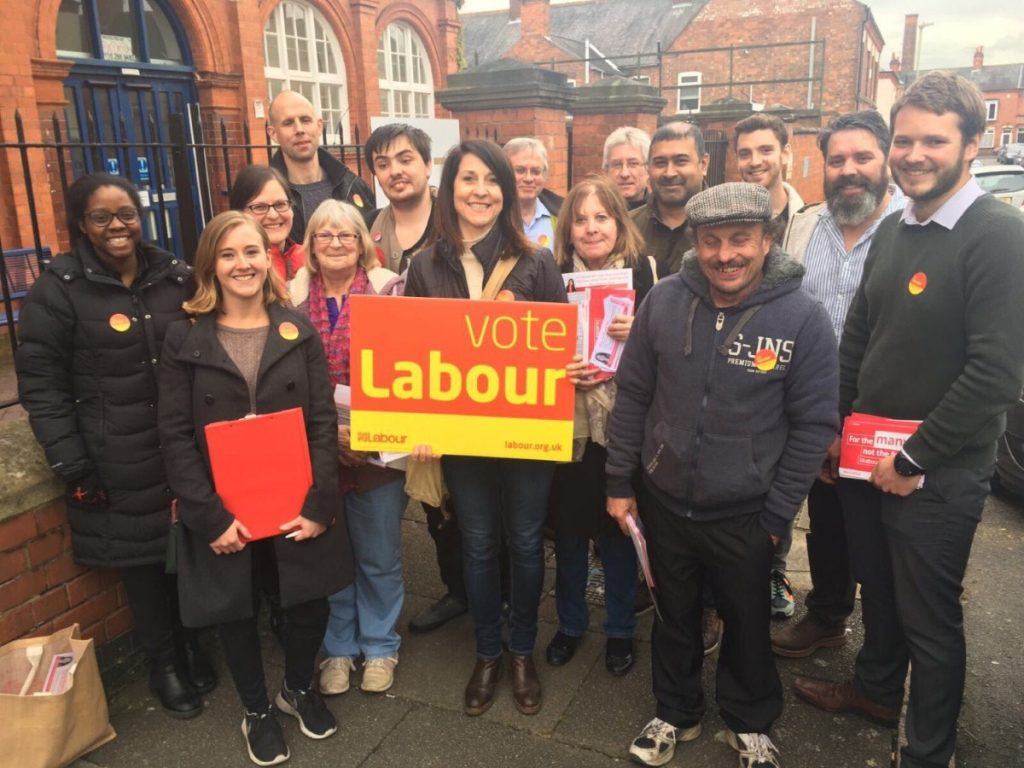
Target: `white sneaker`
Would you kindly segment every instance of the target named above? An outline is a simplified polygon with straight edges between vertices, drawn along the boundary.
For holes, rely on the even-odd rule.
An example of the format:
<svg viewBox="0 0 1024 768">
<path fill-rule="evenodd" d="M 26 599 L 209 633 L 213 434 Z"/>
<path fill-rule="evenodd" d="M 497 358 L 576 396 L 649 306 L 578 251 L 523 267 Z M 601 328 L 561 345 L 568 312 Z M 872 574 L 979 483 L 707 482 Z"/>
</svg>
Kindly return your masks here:
<svg viewBox="0 0 1024 768">
<path fill-rule="evenodd" d="M 361 688 L 364 692 L 379 693 L 387 691 L 394 684 L 394 670 L 398 663 L 397 656 L 370 659 L 365 662 L 361 684 Z"/>
<path fill-rule="evenodd" d="M 740 768 L 780 768 L 779 751 L 765 733 L 735 733 L 730 730 L 726 732 L 729 745 L 739 752 L 739 762 Z"/>
<path fill-rule="evenodd" d="M 325 695 L 333 695 L 342 694 L 350 689 L 350 673 L 355 670 L 355 665 L 351 657 L 329 657 L 320 664 L 320 673 L 319 684 L 320 692 Z"/>
<path fill-rule="evenodd" d="M 634 739 L 628 752 L 635 761 L 645 765 L 656 766 L 664 765 L 672 760 L 676 743 L 690 741 L 695 739 L 701 734 L 701 727 L 700 722 L 688 728 L 679 729 L 658 718 L 653 718 L 643 729 L 638 737 Z"/>
</svg>

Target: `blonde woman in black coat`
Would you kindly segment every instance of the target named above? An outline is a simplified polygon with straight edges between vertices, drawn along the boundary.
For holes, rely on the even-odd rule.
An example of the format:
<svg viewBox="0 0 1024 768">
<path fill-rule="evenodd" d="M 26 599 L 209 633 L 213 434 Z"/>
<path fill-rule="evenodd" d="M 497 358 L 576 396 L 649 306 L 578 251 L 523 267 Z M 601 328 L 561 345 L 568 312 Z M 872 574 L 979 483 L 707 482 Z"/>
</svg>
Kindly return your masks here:
<svg viewBox="0 0 1024 768">
<path fill-rule="evenodd" d="M 258 765 L 273 765 L 288 759 L 289 751 L 267 693 L 256 622 L 260 591 L 278 596 L 284 615 L 285 680 L 275 702 L 278 710 L 298 718 L 301 731 L 312 739 L 326 738 L 336 731 L 336 722 L 313 685 L 314 665 L 328 619 L 328 596 L 351 582 L 351 556 L 337 488 L 337 420 L 323 348 L 310 323 L 281 304 L 286 294 L 271 266 L 267 234 L 257 223 L 234 210 L 215 217 L 202 234 L 195 258 L 197 293 L 184 307 L 197 318 L 172 325 L 167 334 L 160 378 L 162 396 L 159 423 L 169 481 L 176 494 L 182 526 L 178 560 L 182 615 L 186 625 L 217 624 L 228 666 L 245 709 L 242 728 L 250 758 Z M 303 408 L 314 480 L 299 515 L 281 526 L 281 535 L 250 542 L 247 528 L 224 505 L 212 483 L 204 426 L 215 422 L 295 408 Z M 274 447 L 267 445 L 267 462 L 275 461 Z"/>
</svg>

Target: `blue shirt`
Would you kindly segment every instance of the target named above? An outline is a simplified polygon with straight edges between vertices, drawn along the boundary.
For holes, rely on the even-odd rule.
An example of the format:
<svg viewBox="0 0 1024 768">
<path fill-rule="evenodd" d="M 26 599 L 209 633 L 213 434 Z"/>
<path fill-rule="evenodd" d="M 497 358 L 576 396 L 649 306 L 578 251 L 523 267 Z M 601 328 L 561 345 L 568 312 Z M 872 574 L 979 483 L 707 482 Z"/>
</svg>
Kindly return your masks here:
<svg viewBox="0 0 1024 768">
<path fill-rule="evenodd" d="M 533 220 L 528 223 L 524 223 L 524 231 L 528 239 L 546 248 L 553 250 L 554 244 L 553 216 L 538 197 Z"/>
</svg>

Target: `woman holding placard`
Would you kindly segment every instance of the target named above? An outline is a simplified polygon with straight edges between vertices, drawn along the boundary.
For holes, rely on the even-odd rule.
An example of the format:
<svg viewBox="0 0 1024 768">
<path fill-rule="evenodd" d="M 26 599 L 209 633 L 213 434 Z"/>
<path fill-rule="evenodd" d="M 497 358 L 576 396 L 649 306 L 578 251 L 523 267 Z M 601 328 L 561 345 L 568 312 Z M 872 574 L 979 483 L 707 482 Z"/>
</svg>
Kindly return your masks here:
<svg viewBox="0 0 1024 768">
<path fill-rule="evenodd" d="M 337 453 L 340 465 L 340 492 L 344 494 L 346 520 L 352 544 L 355 582 L 330 597 L 331 613 L 323 643 L 327 656 L 322 664 L 319 684 L 322 694 L 340 694 L 348 691 L 356 660 L 361 654 L 365 660 L 360 687 L 364 692 L 381 693 L 392 687 L 401 639 L 395 628 L 404 600 L 401 554 L 401 519 L 408 502 L 403 471 L 369 463 L 370 454 L 351 450 L 349 424 L 339 424 Z M 353 295 L 392 295 L 400 291 L 402 279 L 380 265 L 363 217 L 355 207 L 333 199 L 323 202 L 310 217 L 305 238 L 306 265 L 288 286 L 297 311 L 308 317 L 324 346 L 332 385 L 349 386 L 351 345 L 349 298 Z"/>
<path fill-rule="evenodd" d="M 253 219 L 231 210 L 212 219 L 201 236 L 195 257 L 196 295 L 184 305 L 196 320 L 176 323 L 168 330 L 160 373 L 161 402 L 159 424 L 169 481 L 176 495 L 181 526 L 177 551 L 183 621 L 190 626 L 217 624 L 226 662 L 246 711 L 242 726 L 250 758 L 259 765 L 273 765 L 288 759 L 289 752 L 267 694 L 256 624 L 260 591 L 278 595 L 286 619 L 284 632 L 285 680 L 276 700 L 277 709 L 298 719 L 301 731 L 310 738 L 323 739 L 336 731 L 336 721 L 312 685 L 315 662 L 329 615 L 327 597 L 352 581 L 347 533 L 337 492 L 337 438 L 336 415 L 322 344 L 308 321 L 281 305 L 286 293 L 272 269 L 267 234 Z M 313 480 L 298 515 L 280 524 L 280 534 L 252 542 L 248 528 L 224 505 L 214 486 L 206 427 L 214 423 L 241 419 L 248 414 L 273 414 L 302 408 Z M 298 460 L 295 456 L 275 455 L 273 445 L 266 445 L 266 462 Z M 267 470 L 263 465 L 244 467 L 255 476 Z"/>
<path fill-rule="evenodd" d="M 574 431 L 573 463 L 557 466 L 550 499 L 551 524 L 555 531 L 556 555 L 556 603 L 560 627 L 546 649 L 546 659 L 553 667 L 568 664 L 590 623 L 585 597 L 590 539 L 596 540 L 604 567 L 606 619 L 603 627 L 607 637 L 605 661 L 607 670 L 614 675 L 625 675 L 634 665 L 633 638 L 636 622 L 633 610 L 637 578 L 637 560 L 632 544 L 605 510 L 606 425 L 615 400 L 615 379 L 603 376 L 596 366 L 577 355 L 567 371 L 577 389 Z M 608 285 L 624 285 L 621 275 L 626 274 L 638 305 L 656 281 L 653 260 L 645 256 L 642 238 L 629 215 L 626 202 L 615 186 L 603 177 L 589 177 L 571 190 L 563 205 L 556 234 L 556 260 L 567 280 L 582 286 L 597 271 L 620 270 Z M 616 341 L 625 342 L 632 324 L 632 314 L 620 314 L 613 317 L 607 334 Z"/>
<path fill-rule="evenodd" d="M 502 671 L 501 600 L 498 553 L 503 531 L 510 555 L 511 599 L 509 650 L 514 704 L 524 714 L 535 714 L 541 708 L 541 689 L 532 657 L 537 631 L 537 614 L 544 573 L 542 532 L 553 463 L 541 461 L 447 456 L 441 460 L 462 533 L 465 578 L 469 608 L 475 626 L 477 662 L 465 690 L 464 712 L 478 716 L 490 707 Z M 537 248 L 525 238 L 518 210 L 514 173 L 499 147 L 489 141 L 467 140 L 451 150 L 445 162 L 435 205 L 435 242 L 412 261 L 404 293 L 408 296 L 565 302 L 565 289 L 549 251 Z M 429 449 L 421 445 L 414 455 L 430 455 Z"/>
</svg>

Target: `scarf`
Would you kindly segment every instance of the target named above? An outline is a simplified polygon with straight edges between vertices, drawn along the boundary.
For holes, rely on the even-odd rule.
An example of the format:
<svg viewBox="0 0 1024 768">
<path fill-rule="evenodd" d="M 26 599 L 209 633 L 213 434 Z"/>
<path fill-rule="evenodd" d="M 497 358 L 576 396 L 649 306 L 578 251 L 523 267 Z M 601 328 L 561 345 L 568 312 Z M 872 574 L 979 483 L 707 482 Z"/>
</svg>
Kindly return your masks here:
<svg viewBox="0 0 1024 768">
<path fill-rule="evenodd" d="M 332 384 L 349 384 L 350 362 L 350 336 L 349 332 L 350 312 L 349 296 L 370 293 L 370 284 L 365 268 L 359 266 L 348 292 L 342 299 L 337 321 L 332 331 L 321 272 L 314 273 L 310 281 L 308 304 L 310 321 L 319 334 L 326 354 L 329 373 Z"/>
</svg>

